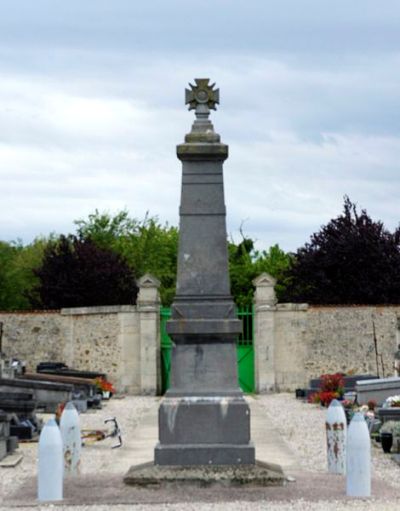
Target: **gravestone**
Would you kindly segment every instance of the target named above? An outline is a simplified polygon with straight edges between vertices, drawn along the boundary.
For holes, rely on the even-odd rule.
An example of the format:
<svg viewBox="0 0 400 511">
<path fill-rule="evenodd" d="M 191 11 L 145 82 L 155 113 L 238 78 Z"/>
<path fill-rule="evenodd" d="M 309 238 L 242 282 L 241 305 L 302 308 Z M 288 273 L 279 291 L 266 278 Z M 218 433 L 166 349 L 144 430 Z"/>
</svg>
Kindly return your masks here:
<svg viewBox="0 0 400 511">
<path fill-rule="evenodd" d="M 381 405 L 388 397 L 400 394 L 400 377 L 390 377 L 386 378 L 374 379 L 362 381 L 358 381 L 356 385 L 357 396 L 357 400 L 360 405 L 367 404 L 371 400 L 376 401 L 378 405 Z"/>
<path fill-rule="evenodd" d="M 250 410 L 238 385 L 237 369 L 236 340 L 241 328 L 230 292 L 227 245 L 226 212 L 224 200 L 223 163 L 228 158 L 228 145 L 222 144 L 209 119 L 210 112 L 219 102 L 219 91 L 209 84 L 209 79 L 197 79 L 186 93 L 186 102 L 196 117 L 190 133 L 186 135 L 184 143 L 177 146 L 177 156 L 182 162 L 182 178 L 179 245 L 176 294 L 172 307 L 171 319 L 167 324 L 167 330 L 174 343 L 171 362 L 171 385 L 159 409 L 159 442 L 155 449 L 155 464 L 174 466 L 255 464 L 255 450 L 250 438 Z"/>
</svg>

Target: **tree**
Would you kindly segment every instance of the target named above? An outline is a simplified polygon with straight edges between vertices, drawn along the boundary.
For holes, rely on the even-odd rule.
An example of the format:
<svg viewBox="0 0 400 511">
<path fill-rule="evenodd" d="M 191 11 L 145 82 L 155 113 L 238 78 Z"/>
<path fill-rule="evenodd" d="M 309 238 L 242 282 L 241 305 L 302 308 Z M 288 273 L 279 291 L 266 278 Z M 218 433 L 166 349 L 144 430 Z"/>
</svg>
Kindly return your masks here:
<svg viewBox="0 0 400 511">
<path fill-rule="evenodd" d="M 12 278 L 11 278 L 13 263 L 18 249 L 15 245 L 0 241 L 0 310 L 8 310 L 13 307 L 12 298 Z"/>
<path fill-rule="evenodd" d="M 78 227 L 77 233 L 79 237 L 91 240 L 101 247 L 111 249 L 124 257 L 130 267 L 134 269 L 136 275 L 141 276 L 149 272 L 159 279 L 161 283 L 160 292 L 162 304 L 167 306 L 171 303 L 175 293 L 178 238 L 178 229 L 166 223 L 162 225 L 157 218 L 146 215 L 142 221 L 129 217 L 129 213 L 125 209 L 113 216 L 108 213 L 101 213 L 96 210 L 94 214 L 89 215 L 88 221 L 81 219 L 74 222 Z"/>
<path fill-rule="evenodd" d="M 134 274 L 132 270 L 122 256 L 107 248 L 99 247 L 92 239 L 80 239 L 74 236 L 60 236 L 59 240 L 51 242 L 45 250 L 42 265 L 33 272 L 40 281 L 31 294 L 33 305 L 42 308 L 57 309 L 65 307 L 73 307 L 105 305 L 135 304 L 138 291 Z"/>
<path fill-rule="evenodd" d="M 20 241 L 7 243 L 2 241 L 0 243 L 0 310 L 10 310 L 29 309 L 31 305 L 28 297 L 34 286 L 39 282 L 32 271 L 41 263 L 44 251 L 49 241 L 47 238 L 36 238 L 33 242 L 25 246 Z"/>
<path fill-rule="evenodd" d="M 382 222 L 372 220 L 364 209 L 358 214 L 356 205 L 351 202 L 349 198 L 345 196 L 343 214 L 332 220 L 318 232 L 311 236 L 311 241 L 297 251 L 293 264 L 284 275 L 288 284 L 282 299 L 287 301 L 304 302 L 315 304 L 390 304 L 400 303 L 400 235 L 399 230 L 392 233 L 385 229 Z"/>
<path fill-rule="evenodd" d="M 129 213 L 125 209 L 113 215 L 96 211 L 87 218 L 75 221 L 77 227 L 77 235 L 81 238 L 90 239 L 101 247 L 110 248 L 122 255 L 139 276 L 148 272 L 157 277 L 161 282 L 160 293 L 163 306 L 170 306 L 175 294 L 178 242 L 179 233 L 176 227 L 170 226 L 166 222 L 163 226 L 157 218 L 147 214 L 143 220 L 139 220 L 129 217 Z M 254 292 L 252 281 L 256 276 L 265 271 L 278 278 L 290 263 L 290 256 L 281 250 L 277 244 L 266 251 L 259 252 L 254 249 L 254 242 L 241 232 L 243 240 L 238 244 L 232 242 L 228 244 L 232 296 L 239 306 L 251 306 Z M 284 282 L 282 278 L 276 289 L 278 296 L 284 287 Z"/>
<path fill-rule="evenodd" d="M 279 280 L 275 289 L 279 299 L 285 287 L 285 281 L 284 272 L 289 266 L 291 262 L 291 256 L 283 251 L 277 244 L 261 252 L 254 250 L 254 241 L 242 235 L 243 241 L 237 245 L 230 243 L 228 247 L 229 249 L 229 262 L 231 286 L 231 291 L 236 304 L 241 307 L 251 306 L 253 302 L 254 288 L 252 281 L 259 275 L 264 272 L 268 273 Z"/>
</svg>

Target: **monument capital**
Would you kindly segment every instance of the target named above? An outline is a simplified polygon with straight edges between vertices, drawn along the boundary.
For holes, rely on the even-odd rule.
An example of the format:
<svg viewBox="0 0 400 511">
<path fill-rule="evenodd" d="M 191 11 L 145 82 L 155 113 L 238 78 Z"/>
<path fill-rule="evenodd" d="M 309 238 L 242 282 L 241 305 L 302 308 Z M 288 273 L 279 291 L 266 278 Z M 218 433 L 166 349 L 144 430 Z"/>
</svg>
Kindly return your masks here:
<svg viewBox="0 0 400 511">
<path fill-rule="evenodd" d="M 207 78 L 195 78 L 195 85 L 189 83 L 190 89 L 185 89 L 185 103 L 189 105 L 189 110 L 195 110 L 196 119 L 194 121 L 190 132 L 185 137 L 185 143 L 177 146 L 177 154 L 179 159 L 186 160 L 200 161 L 205 158 L 218 161 L 224 161 L 228 156 L 228 148 L 225 144 L 221 144 L 219 135 L 215 133 L 213 125 L 209 119 L 210 110 L 216 110 L 216 106 L 219 102 L 219 89 L 215 89 L 215 83 L 209 84 L 210 80 Z"/>
</svg>

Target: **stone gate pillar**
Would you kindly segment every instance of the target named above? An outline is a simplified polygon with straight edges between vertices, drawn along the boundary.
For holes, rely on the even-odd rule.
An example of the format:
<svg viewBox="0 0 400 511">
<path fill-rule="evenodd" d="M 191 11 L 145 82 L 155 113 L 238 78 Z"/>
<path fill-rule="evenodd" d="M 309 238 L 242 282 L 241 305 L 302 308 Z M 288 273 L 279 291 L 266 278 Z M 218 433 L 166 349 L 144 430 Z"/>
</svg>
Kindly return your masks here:
<svg viewBox="0 0 400 511">
<path fill-rule="evenodd" d="M 147 395 L 155 395 L 159 386 L 160 370 L 159 366 L 160 334 L 160 299 L 158 291 L 160 283 L 156 278 L 148 274 L 146 274 L 138 280 L 139 292 L 137 302 L 137 310 L 139 314 L 139 325 L 140 351 L 137 355 L 140 359 L 140 394 Z"/>
<path fill-rule="evenodd" d="M 255 313 L 254 322 L 254 346 L 255 380 L 256 392 L 261 393 L 275 390 L 276 377 L 275 372 L 275 356 L 274 358 L 275 346 L 275 321 L 276 305 L 277 301 L 274 288 L 277 280 L 265 272 L 252 281 L 256 289 L 254 297 L 254 309 Z"/>
</svg>

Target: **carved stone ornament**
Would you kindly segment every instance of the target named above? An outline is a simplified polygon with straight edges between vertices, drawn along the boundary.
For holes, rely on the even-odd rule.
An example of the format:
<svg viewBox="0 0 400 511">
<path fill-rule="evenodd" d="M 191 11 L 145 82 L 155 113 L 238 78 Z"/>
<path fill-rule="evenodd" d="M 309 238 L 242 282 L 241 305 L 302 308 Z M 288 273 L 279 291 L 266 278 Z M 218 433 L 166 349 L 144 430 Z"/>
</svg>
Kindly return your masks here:
<svg viewBox="0 0 400 511">
<path fill-rule="evenodd" d="M 210 85 L 208 77 L 202 79 L 198 78 L 194 80 L 196 85 L 189 84 L 191 89 L 185 89 L 185 104 L 189 104 L 189 110 L 195 109 L 197 113 L 206 113 L 203 111 L 216 110 L 216 104 L 219 104 L 219 89 L 214 89 L 215 83 Z"/>
</svg>

